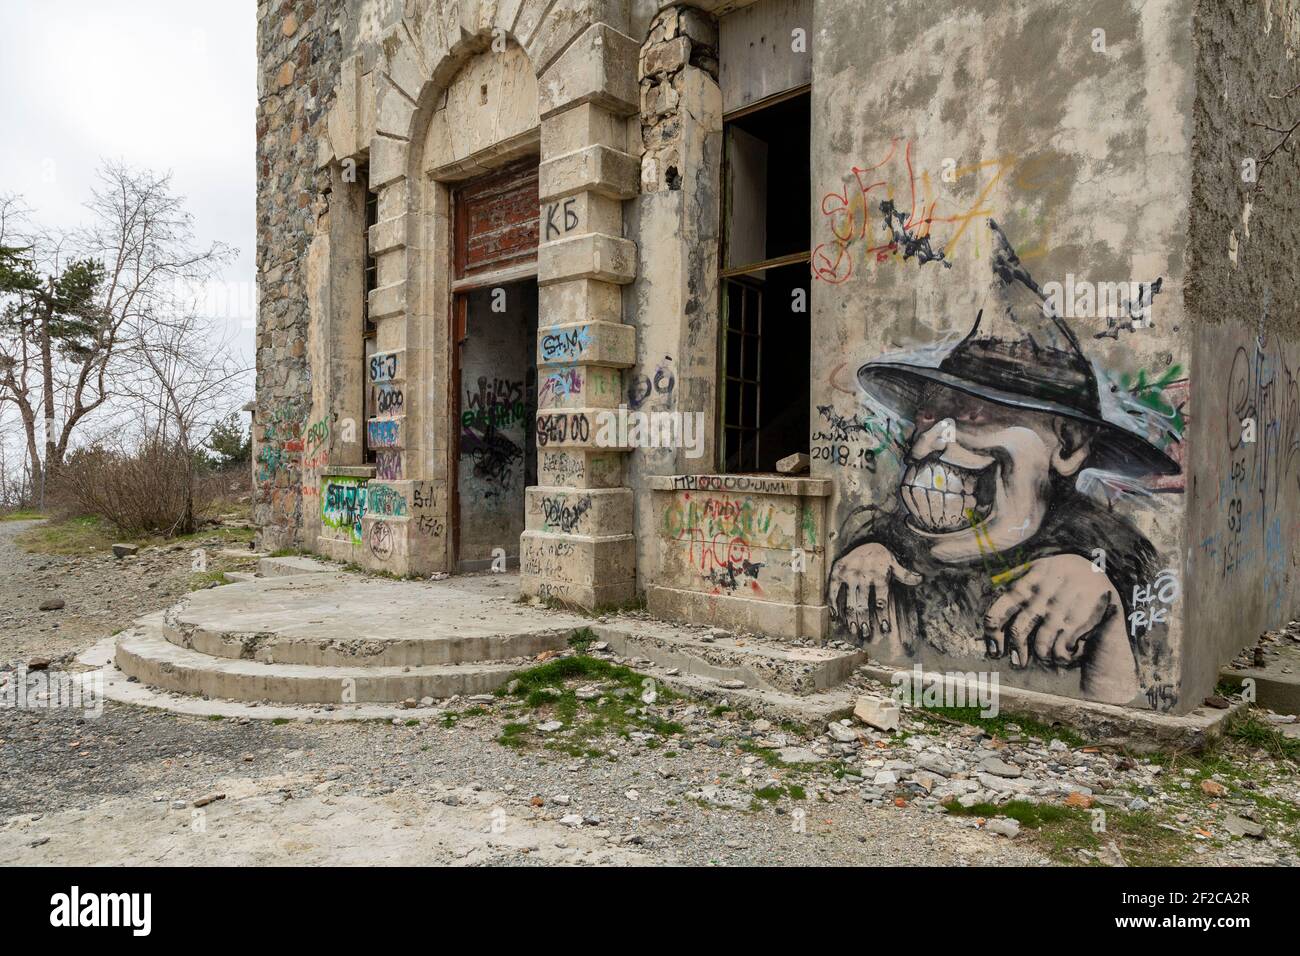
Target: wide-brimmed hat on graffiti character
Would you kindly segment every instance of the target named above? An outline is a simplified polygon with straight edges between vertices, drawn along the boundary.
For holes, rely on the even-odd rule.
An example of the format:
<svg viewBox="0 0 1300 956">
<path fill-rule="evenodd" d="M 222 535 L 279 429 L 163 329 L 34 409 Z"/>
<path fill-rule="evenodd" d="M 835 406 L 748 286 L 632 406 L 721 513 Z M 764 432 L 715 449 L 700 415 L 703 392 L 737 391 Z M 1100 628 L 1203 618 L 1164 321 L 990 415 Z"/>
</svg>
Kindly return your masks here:
<svg viewBox="0 0 1300 956">
<path fill-rule="evenodd" d="M 1051 307 L 995 222 L 987 221 L 994 238 L 992 265 L 994 276 L 989 296 L 966 337 L 949 351 L 935 367 L 907 361 L 877 360 L 858 368 L 859 383 L 876 400 L 912 422 L 923 395 L 936 387 L 955 391 L 1013 409 L 1063 416 L 1095 429 L 1089 440 L 1089 453 L 1082 467 L 1096 468 L 1134 477 L 1177 474 L 1180 466 L 1145 438 L 1103 417 L 1096 376 L 1074 333 Z"/>
</svg>

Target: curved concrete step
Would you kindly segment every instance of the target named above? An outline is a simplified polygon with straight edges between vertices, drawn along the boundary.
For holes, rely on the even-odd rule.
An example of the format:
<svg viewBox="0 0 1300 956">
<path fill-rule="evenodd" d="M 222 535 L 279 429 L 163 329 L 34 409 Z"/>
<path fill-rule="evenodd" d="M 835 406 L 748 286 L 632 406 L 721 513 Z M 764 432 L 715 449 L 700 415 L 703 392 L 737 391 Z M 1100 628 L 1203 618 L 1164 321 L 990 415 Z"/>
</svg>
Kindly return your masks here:
<svg viewBox="0 0 1300 956">
<path fill-rule="evenodd" d="M 321 573 L 262 579 L 195 592 L 178 605 L 142 620 L 172 643 L 210 656 L 267 663 L 335 667 L 426 666 L 510 660 L 566 647 L 569 634 L 586 623 L 578 616 L 522 608 L 516 601 L 517 590 L 498 578 L 475 578 L 437 583 L 393 581 L 335 573 Z"/>
<path fill-rule="evenodd" d="M 572 628 L 548 628 L 509 634 L 483 635 L 458 634 L 429 637 L 392 637 L 357 633 L 334 636 L 277 631 L 224 630 L 203 626 L 160 614 L 142 620 L 157 626 L 159 634 L 174 645 L 213 657 L 273 664 L 295 664 L 319 667 L 390 667 L 442 665 L 502 661 L 536 656 L 547 650 L 565 649 Z"/>
<path fill-rule="evenodd" d="M 527 662 L 407 666 L 316 666 L 214 657 L 171 643 L 153 626 L 143 626 L 124 633 L 118 639 L 114 661 L 120 670 L 146 684 L 177 692 L 238 701 L 268 701 L 303 704 L 389 702 L 428 697 L 439 698 L 492 692 L 507 682 Z"/>
</svg>

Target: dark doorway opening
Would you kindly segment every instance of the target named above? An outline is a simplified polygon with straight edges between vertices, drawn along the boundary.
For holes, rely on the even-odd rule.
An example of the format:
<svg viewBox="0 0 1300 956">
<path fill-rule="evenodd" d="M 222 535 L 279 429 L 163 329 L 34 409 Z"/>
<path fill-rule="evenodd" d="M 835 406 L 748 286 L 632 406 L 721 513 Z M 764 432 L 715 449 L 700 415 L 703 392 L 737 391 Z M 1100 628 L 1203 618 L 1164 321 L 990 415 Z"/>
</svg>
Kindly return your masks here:
<svg viewBox="0 0 1300 956">
<path fill-rule="evenodd" d="M 459 511 L 457 525 L 457 566 L 462 572 L 489 568 L 504 553 L 507 567 L 517 566 L 520 538 L 525 522 L 525 488 L 536 483 L 535 419 L 537 406 L 536 355 L 538 300 L 536 280 L 528 279 L 459 294 L 456 305 L 463 322 L 458 344 L 457 451 L 455 464 Z"/>
<path fill-rule="evenodd" d="M 539 223 L 537 156 L 528 157 L 458 186 L 453 195 L 454 223 L 451 390 L 453 568 L 462 572 L 518 566 L 520 536 L 525 528 L 525 488 L 536 483 L 536 346 L 538 315 L 536 269 Z"/>
<path fill-rule="evenodd" d="M 811 176 L 810 169 L 810 93 L 802 91 L 770 104 L 749 108 L 725 122 L 722 299 L 722 446 L 720 466 L 726 472 L 771 472 L 782 457 L 808 450 L 811 379 L 811 286 L 809 269 Z"/>
</svg>

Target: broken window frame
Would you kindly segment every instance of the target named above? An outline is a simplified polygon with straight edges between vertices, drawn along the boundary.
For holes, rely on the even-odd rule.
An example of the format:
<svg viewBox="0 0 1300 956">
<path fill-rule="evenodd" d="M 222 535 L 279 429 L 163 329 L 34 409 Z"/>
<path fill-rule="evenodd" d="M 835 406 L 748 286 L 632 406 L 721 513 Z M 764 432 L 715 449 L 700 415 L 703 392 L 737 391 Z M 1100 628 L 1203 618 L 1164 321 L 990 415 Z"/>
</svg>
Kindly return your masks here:
<svg viewBox="0 0 1300 956">
<path fill-rule="evenodd" d="M 758 392 L 755 401 L 755 421 L 751 428 L 733 416 L 727 394 L 729 384 L 735 381 L 743 389 L 745 383 L 744 368 L 737 377 L 728 366 L 728 337 L 732 331 L 732 289 L 742 285 L 747 290 L 760 290 L 767 270 L 811 262 L 811 248 L 758 261 L 729 266 L 731 251 L 729 243 L 731 231 L 732 176 L 728 129 L 736 120 L 802 96 L 811 97 L 812 84 L 804 84 L 739 108 L 723 116 L 722 181 L 719 254 L 719 383 L 715 426 L 718 437 L 717 466 L 720 473 L 757 473 L 761 455 L 762 406 L 761 402 L 762 318 L 762 298 L 759 299 L 759 322 L 758 343 L 755 358 L 757 369 L 753 383 Z M 753 436 L 753 453 L 748 464 L 740 460 L 734 470 L 729 463 L 733 446 L 729 438 L 732 434 Z M 808 298 L 811 317 L 811 283 Z M 808 389 L 811 393 L 811 374 L 809 370 Z M 743 397 L 740 412 L 743 419 Z M 811 150 L 811 129 L 808 143 Z"/>
</svg>

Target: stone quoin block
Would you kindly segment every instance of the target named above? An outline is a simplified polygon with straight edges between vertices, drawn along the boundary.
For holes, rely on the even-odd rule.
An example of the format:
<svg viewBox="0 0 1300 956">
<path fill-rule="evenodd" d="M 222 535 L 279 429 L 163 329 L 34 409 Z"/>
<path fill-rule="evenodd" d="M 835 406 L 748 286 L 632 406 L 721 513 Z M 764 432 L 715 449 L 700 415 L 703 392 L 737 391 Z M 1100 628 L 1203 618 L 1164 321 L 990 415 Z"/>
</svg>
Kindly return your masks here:
<svg viewBox="0 0 1300 956">
<path fill-rule="evenodd" d="M 372 255 L 379 255 L 387 251 L 405 248 L 407 240 L 407 218 L 404 214 L 400 216 L 377 223 L 369 229 L 369 248 Z"/>
<path fill-rule="evenodd" d="M 557 0 L 553 3 L 525 4 L 517 34 L 526 45 L 526 52 L 539 73 L 544 71 L 587 24 L 606 24 L 619 31 L 630 32 L 630 0 Z"/>
<path fill-rule="evenodd" d="M 625 472 L 625 455 L 617 450 L 582 448 L 547 448 L 539 450 L 538 480 L 541 485 L 552 487 L 587 488 L 617 488 L 623 484 Z"/>
<path fill-rule="evenodd" d="M 369 312 L 372 319 L 376 319 L 404 313 L 407 305 L 407 293 L 405 280 L 387 286 L 375 289 L 369 294 Z"/>
<path fill-rule="evenodd" d="M 632 534 L 603 537 L 557 534 L 526 530 L 521 537 L 521 591 L 523 595 L 559 600 L 587 607 L 594 607 L 628 601 L 635 592 L 635 539 Z"/>
<path fill-rule="evenodd" d="M 401 383 L 406 381 L 407 353 L 405 349 L 385 352 L 378 352 L 371 355 L 366 363 L 365 373 L 367 383 L 373 385 L 392 383 Z"/>
<path fill-rule="evenodd" d="M 587 278 L 619 284 L 631 283 L 636 275 L 636 244 L 630 240 L 602 234 L 588 234 L 541 244 L 538 254 L 538 284 L 542 285 L 570 279 Z"/>
<path fill-rule="evenodd" d="M 377 132 L 370 141 L 370 152 L 368 168 L 370 190 L 375 190 L 392 182 L 405 178 L 410 144 L 408 140 L 395 138 Z"/>
<path fill-rule="evenodd" d="M 565 51 L 539 78 L 540 112 L 543 118 L 567 108 L 586 103 L 593 103 L 620 115 L 630 115 L 638 110 L 637 67 L 639 47 L 635 40 L 604 24 L 594 24 Z"/>
<path fill-rule="evenodd" d="M 382 94 L 376 119 L 376 132 L 395 138 L 409 138 L 412 119 L 415 113 L 415 106 L 402 92 L 391 86 Z"/>
<path fill-rule="evenodd" d="M 636 196 L 639 188 L 639 159 L 625 152 L 596 144 L 543 161 L 539 167 L 539 193 L 543 202 L 589 190 L 614 200 L 627 200 Z"/>
<path fill-rule="evenodd" d="M 626 408 L 621 415 L 619 409 L 580 408 L 539 410 L 536 416 L 536 443 L 539 448 L 600 448 L 608 450 L 626 450 L 632 447 L 628 440 L 630 431 L 625 420 Z"/>
<path fill-rule="evenodd" d="M 632 533 L 633 498 L 631 488 L 593 489 L 569 489 L 542 486 L 528 488 L 526 495 L 526 530 L 577 535 L 619 535 Z"/>
<path fill-rule="evenodd" d="M 543 318 L 543 328 L 552 323 L 546 318 L 552 316 L 582 316 L 589 323 L 621 324 L 622 290 L 618 284 L 590 279 L 571 279 L 540 286 L 538 290 L 539 302 L 539 313 Z"/>
<path fill-rule="evenodd" d="M 601 145 L 622 152 L 626 152 L 628 143 L 626 119 L 594 103 L 585 103 L 551 115 L 542 122 L 541 135 L 541 157 L 543 162 L 592 146 Z"/>
<path fill-rule="evenodd" d="M 538 370 L 538 409 L 562 409 L 588 407 L 611 409 L 628 402 L 628 396 L 624 386 L 624 374 L 622 369 L 594 365 L 575 364 L 544 368 Z"/>
<path fill-rule="evenodd" d="M 576 363 L 626 368 L 635 365 L 635 331 L 634 327 L 608 322 L 579 322 L 559 325 L 544 326 L 539 329 L 537 359 L 538 367 L 568 366 Z"/>
<path fill-rule="evenodd" d="M 590 233 L 610 235 L 621 234 L 623 221 L 621 201 L 590 191 L 580 191 L 574 194 L 544 201 L 540 204 L 539 240 L 545 243 Z"/>
</svg>

